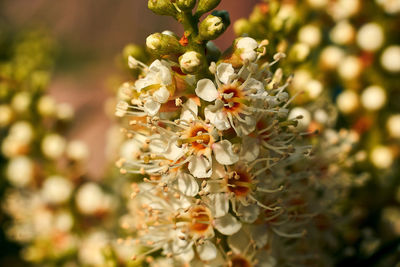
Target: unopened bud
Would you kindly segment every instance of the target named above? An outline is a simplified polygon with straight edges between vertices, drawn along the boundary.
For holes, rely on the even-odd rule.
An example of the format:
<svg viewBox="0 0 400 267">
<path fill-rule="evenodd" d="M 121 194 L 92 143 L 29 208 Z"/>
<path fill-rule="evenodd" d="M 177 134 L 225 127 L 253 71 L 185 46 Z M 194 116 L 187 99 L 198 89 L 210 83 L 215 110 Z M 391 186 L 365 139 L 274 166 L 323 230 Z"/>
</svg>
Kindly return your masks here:
<svg viewBox="0 0 400 267">
<path fill-rule="evenodd" d="M 216 16 L 212 15 L 209 15 L 200 23 L 199 28 L 199 34 L 201 39 L 204 40 L 211 40 L 215 39 L 221 35 L 225 30 L 226 28 L 221 17 Z"/>
<path fill-rule="evenodd" d="M 194 51 L 189 51 L 185 53 L 179 58 L 179 60 L 180 66 L 183 72 L 189 74 L 198 71 L 202 64 L 202 56 L 198 53 Z"/>
<path fill-rule="evenodd" d="M 179 41 L 176 37 L 169 35 L 159 33 L 155 33 L 147 37 L 146 41 L 146 45 L 150 51 L 159 55 L 162 55 L 173 54 L 181 52 L 182 47 L 179 43 Z"/>
<path fill-rule="evenodd" d="M 212 10 L 216 7 L 218 6 L 221 1 L 222 0 L 199 0 L 198 5 L 196 12 L 196 15 L 199 16 L 200 16 Z"/>
<path fill-rule="evenodd" d="M 131 44 L 129 44 L 125 46 L 122 53 L 123 55 L 124 62 L 128 62 L 128 59 L 130 56 L 140 61 L 144 62 L 147 60 L 147 56 L 145 51 L 143 47 L 137 45 Z"/>
<path fill-rule="evenodd" d="M 158 15 L 164 15 L 173 16 L 175 17 L 177 13 L 177 11 L 176 9 L 170 0 L 149 0 L 148 3 L 148 8 Z"/>
<path fill-rule="evenodd" d="M 243 18 L 236 21 L 233 26 L 234 31 L 237 36 L 242 36 L 242 35 L 247 33 L 248 34 L 251 30 L 251 25 L 248 20 L 247 20 Z"/>
<path fill-rule="evenodd" d="M 196 0 L 176 0 L 176 5 L 182 10 L 192 10 L 194 7 L 196 3 Z"/>
</svg>

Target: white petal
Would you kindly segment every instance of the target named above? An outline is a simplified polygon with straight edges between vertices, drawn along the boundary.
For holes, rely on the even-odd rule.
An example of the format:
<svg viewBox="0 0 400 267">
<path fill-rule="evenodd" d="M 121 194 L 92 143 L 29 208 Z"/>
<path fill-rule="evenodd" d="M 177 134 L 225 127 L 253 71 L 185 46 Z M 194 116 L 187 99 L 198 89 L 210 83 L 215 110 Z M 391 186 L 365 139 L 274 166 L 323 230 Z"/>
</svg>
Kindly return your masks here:
<svg viewBox="0 0 400 267">
<path fill-rule="evenodd" d="M 249 206 L 240 205 L 238 209 L 238 215 L 242 221 L 248 223 L 252 223 L 257 219 L 260 212 L 259 209 L 258 205 L 247 205 Z"/>
<path fill-rule="evenodd" d="M 229 129 L 231 127 L 229 122 L 226 116 L 222 111 L 218 111 L 214 112 L 210 111 L 209 107 L 206 107 L 204 111 L 205 117 L 206 119 L 210 120 L 210 123 L 214 125 L 217 129 L 222 131 L 225 130 Z"/>
<path fill-rule="evenodd" d="M 247 50 L 253 50 L 257 48 L 258 46 L 258 44 L 256 40 L 250 37 L 242 37 L 237 43 L 237 48 Z"/>
<path fill-rule="evenodd" d="M 194 177 L 201 178 L 207 178 L 211 176 L 212 171 L 211 164 L 210 160 L 202 156 L 192 156 L 192 157 L 188 165 L 188 168 L 190 172 Z"/>
<path fill-rule="evenodd" d="M 170 93 L 165 86 L 162 86 L 161 88 L 154 92 L 153 96 L 156 101 L 160 103 L 165 103 L 167 102 L 170 95 Z"/>
<path fill-rule="evenodd" d="M 153 116 L 157 114 L 161 105 L 160 103 L 152 100 L 147 100 L 145 104 L 144 105 L 144 109 L 146 113 L 150 116 Z"/>
<path fill-rule="evenodd" d="M 224 165 L 222 165 L 215 161 L 214 160 L 212 165 L 213 171 L 213 173 L 211 178 L 216 179 L 220 179 L 226 176 L 226 171 Z"/>
<path fill-rule="evenodd" d="M 183 104 L 180 118 L 182 120 L 188 121 L 196 119 L 195 118 L 194 113 L 197 117 L 198 112 L 198 108 L 196 102 L 191 99 L 189 99 L 189 100 L 184 103 L 186 104 Z"/>
<path fill-rule="evenodd" d="M 248 135 L 255 130 L 256 122 L 255 118 L 251 116 L 245 116 L 244 119 L 246 121 L 240 123 L 237 128 L 240 128 L 240 135 Z M 238 134 L 239 136 L 239 133 Z"/>
<path fill-rule="evenodd" d="M 242 60 L 246 60 L 253 61 L 257 58 L 257 53 L 254 51 L 247 51 L 242 53 L 241 52 L 240 56 Z"/>
<path fill-rule="evenodd" d="M 196 94 L 202 99 L 209 102 L 214 101 L 218 96 L 218 92 L 214 84 L 211 80 L 207 79 L 202 79 L 198 81 L 197 86 L 195 90 Z"/>
<path fill-rule="evenodd" d="M 158 72 L 160 68 L 161 67 L 162 67 L 161 61 L 157 59 L 156 60 L 155 59 L 149 67 L 149 70 L 153 72 Z"/>
<path fill-rule="evenodd" d="M 197 251 L 201 260 L 206 261 L 212 260 L 216 258 L 217 254 L 217 250 L 215 246 L 211 241 L 207 240 L 201 245 L 198 245 L 197 247 Z"/>
<path fill-rule="evenodd" d="M 182 157 L 184 154 L 185 153 L 184 150 L 176 145 L 175 142 L 173 143 L 171 143 L 163 153 L 163 154 L 166 158 L 170 160 L 175 161 Z M 166 148 L 164 147 L 163 147 L 164 149 Z"/>
<path fill-rule="evenodd" d="M 239 156 L 233 152 L 232 148 L 232 144 L 227 140 L 223 140 L 219 142 L 212 145 L 212 148 L 216 159 L 220 164 L 229 165 L 236 163 L 239 159 Z"/>
<path fill-rule="evenodd" d="M 178 188 L 181 192 L 187 196 L 196 196 L 199 190 L 199 186 L 196 180 L 192 175 L 184 173 L 182 173 L 177 177 Z"/>
<path fill-rule="evenodd" d="M 172 82 L 172 78 L 169 67 L 168 66 L 164 61 L 162 62 L 158 60 L 155 60 L 149 67 L 150 73 L 146 74 L 148 75 L 151 73 L 156 75 L 161 83 L 161 84 L 166 85 L 170 85 Z"/>
<path fill-rule="evenodd" d="M 259 94 L 265 91 L 263 83 L 258 80 L 254 79 L 255 78 L 250 78 L 247 82 L 245 89 L 250 89 L 254 90 Z"/>
<path fill-rule="evenodd" d="M 225 84 L 227 84 L 228 83 L 230 78 L 235 72 L 231 64 L 226 63 L 222 63 L 218 65 L 217 70 L 217 76 L 219 80 Z"/>
<path fill-rule="evenodd" d="M 257 139 L 245 136 L 244 135 L 243 140 L 240 156 L 241 160 L 245 160 L 245 161 L 249 162 L 253 161 L 258 158 L 259 153 L 260 149 Z"/>
<path fill-rule="evenodd" d="M 211 194 L 210 193 L 209 198 L 211 202 L 210 205 L 212 208 L 214 212 L 213 214 L 215 218 L 220 217 L 226 215 L 229 209 L 229 200 L 226 193 L 217 193 L 215 194 Z"/>
<path fill-rule="evenodd" d="M 251 241 L 250 236 L 243 230 L 245 229 L 241 229 L 241 230 L 234 234 L 228 237 L 228 243 L 229 247 L 233 252 L 237 254 L 242 253 L 246 250 L 246 248 Z M 245 227 L 244 225 L 243 228 Z"/>
<path fill-rule="evenodd" d="M 194 257 L 194 252 L 192 247 L 188 247 L 190 248 L 184 251 L 178 251 L 180 252 L 176 254 L 176 258 L 177 258 L 184 262 L 185 263 L 189 263 Z"/>
<path fill-rule="evenodd" d="M 146 78 L 148 77 L 140 79 L 135 82 L 135 89 L 139 92 L 144 88 L 148 86 L 153 84 L 153 82 L 148 79 Z"/>
<path fill-rule="evenodd" d="M 237 219 L 230 214 L 225 215 L 225 216 L 218 218 L 215 219 L 215 228 L 221 233 L 225 235 L 230 235 L 234 234 L 240 230 L 242 225 L 241 224 Z"/>
</svg>

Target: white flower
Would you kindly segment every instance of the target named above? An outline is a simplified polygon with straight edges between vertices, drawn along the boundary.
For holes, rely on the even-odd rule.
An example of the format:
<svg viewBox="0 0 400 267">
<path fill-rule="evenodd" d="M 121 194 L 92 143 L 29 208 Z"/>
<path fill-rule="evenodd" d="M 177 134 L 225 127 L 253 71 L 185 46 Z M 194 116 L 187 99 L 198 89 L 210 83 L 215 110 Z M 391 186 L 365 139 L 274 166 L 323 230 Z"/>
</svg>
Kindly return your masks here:
<svg viewBox="0 0 400 267">
<path fill-rule="evenodd" d="M 384 35 L 382 27 L 379 24 L 375 23 L 367 23 L 360 28 L 357 34 L 357 43 L 363 50 L 370 51 L 375 51 L 379 49 L 382 45 L 384 41 Z"/>
<path fill-rule="evenodd" d="M 380 145 L 382 146 L 377 146 L 372 149 L 370 156 L 371 162 L 378 168 L 383 169 L 388 168 L 392 165 L 393 161 L 393 153 L 389 147 Z"/>
<path fill-rule="evenodd" d="M 51 159 L 56 159 L 60 157 L 61 157 L 65 150 L 66 146 L 66 142 L 65 138 L 58 134 L 49 134 L 44 137 L 42 141 L 41 146 L 42 151 L 45 156 Z"/>
<path fill-rule="evenodd" d="M 61 204 L 66 202 L 70 197 L 73 189 L 73 185 L 72 182 L 61 176 L 52 176 L 47 178 L 44 182 L 43 187 L 41 191 L 41 194 L 46 201 L 52 204 Z"/>
<path fill-rule="evenodd" d="M 78 208 L 81 213 L 87 215 L 93 215 L 97 213 L 107 212 L 113 205 L 113 201 L 111 197 L 103 192 L 101 188 L 96 183 L 90 182 L 86 183 L 79 188 L 77 193 L 75 197 L 75 201 Z"/>
<path fill-rule="evenodd" d="M 315 47 L 316 46 L 320 43 L 321 39 L 321 34 L 319 29 L 317 26 L 309 24 L 310 25 L 306 25 L 299 29 L 298 36 L 299 41 L 308 45 L 311 47 Z"/>
<path fill-rule="evenodd" d="M 169 64 L 165 61 L 155 60 L 149 67 L 146 76 L 136 81 L 134 86 L 136 91 L 140 93 L 140 97 L 144 103 L 144 110 L 148 115 L 153 116 L 158 113 L 158 111 L 161 105 L 162 104 L 167 102 L 171 94 L 172 86 L 172 76 Z"/>
<path fill-rule="evenodd" d="M 343 20 L 343 21 L 338 22 L 332 29 L 329 34 L 330 38 L 333 42 L 337 44 L 342 45 L 350 44 L 354 39 L 355 34 L 355 30 L 351 23 L 350 24 L 347 20 Z"/>
<path fill-rule="evenodd" d="M 359 101 L 357 93 L 354 92 L 350 90 L 346 90 L 339 94 L 339 95 L 337 99 L 337 104 L 340 111 L 346 114 L 353 112 L 357 109 L 359 105 Z"/>
<path fill-rule="evenodd" d="M 360 59 L 358 57 L 354 56 L 346 56 L 340 64 L 338 70 L 339 76 L 345 80 L 353 80 L 357 78 L 361 73 L 362 69 L 362 63 Z"/>
<path fill-rule="evenodd" d="M 66 151 L 67 156 L 71 159 L 77 161 L 82 161 L 87 159 L 89 155 L 89 150 L 86 144 L 86 143 L 83 142 L 79 140 L 72 140 L 68 145 Z"/>
<path fill-rule="evenodd" d="M 256 100 L 257 96 L 264 91 L 264 87 L 263 83 L 253 78 L 249 74 L 246 80 L 242 83 L 237 79 L 237 75 L 231 64 L 223 63 L 218 65 L 215 78 L 218 89 L 215 85 L 214 82 L 209 79 L 203 79 L 198 82 L 195 91 L 200 98 L 208 102 L 214 102 L 214 104 L 206 107 L 204 112 L 207 119 L 219 130 L 227 130 L 232 126 L 239 135 L 247 134 L 254 130 L 255 124 L 254 113 L 248 106 L 251 102 Z M 244 66 L 242 72 L 248 68 Z"/>
<path fill-rule="evenodd" d="M 102 252 L 110 240 L 108 236 L 105 232 L 97 231 L 91 233 L 85 237 L 80 245 L 80 248 L 78 252 L 79 261 L 86 265 L 99 266 L 104 266 L 106 260 Z"/>
<path fill-rule="evenodd" d="M 235 217 L 230 214 L 226 214 L 226 215 L 222 217 L 216 218 L 214 222 L 215 226 L 216 229 L 221 233 L 225 235 L 231 235 L 239 231 L 242 225 L 241 224 Z"/>
<path fill-rule="evenodd" d="M 386 94 L 385 90 L 381 87 L 377 85 L 371 85 L 364 90 L 361 95 L 361 102 L 364 107 L 369 110 L 375 111 L 381 109 L 384 105 L 386 101 Z"/>
<path fill-rule="evenodd" d="M 400 138 L 400 114 L 394 114 L 389 117 L 386 124 L 386 127 L 391 137 L 398 138 Z"/>
<path fill-rule="evenodd" d="M 197 195 L 199 191 L 199 187 L 198 183 L 195 178 L 191 175 L 186 173 L 181 172 L 176 176 L 177 189 L 184 194 L 184 195 L 193 197 Z"/>
<path fill-rule="evenodd" d="M 8 164 L 6 172 L 7 177 L 10 182 L 15 186 L 19 187 L 23 187 L 27 185 L 33 180 L 34 172 L 34 165 L 31 159 L 27 157 L 23 156 L 18 156 L 20 157 L 12 158 Z"/>
<path fill-rule="evenodd" d="M 240 58 L 244 61 L 248 60 L 248 61 L 252 62 L 253 61 L 257 58 L 257 53 L 255 50 L 258 46 L 258 45 L 257 41 L 252 38 L 248 37 L 242 37 L 244 38 L 240 38 L 236 45 L 237 49 L 241 50 L 240 51 Z"/>
<path fill-rule="evenodd" d="M 395 73 L 400 71 L 400 46 L 398 45 L 394 45 L 387 47 L 383 52 L 380 59 L 381 64 L 387 71 Z"/>
</svg>

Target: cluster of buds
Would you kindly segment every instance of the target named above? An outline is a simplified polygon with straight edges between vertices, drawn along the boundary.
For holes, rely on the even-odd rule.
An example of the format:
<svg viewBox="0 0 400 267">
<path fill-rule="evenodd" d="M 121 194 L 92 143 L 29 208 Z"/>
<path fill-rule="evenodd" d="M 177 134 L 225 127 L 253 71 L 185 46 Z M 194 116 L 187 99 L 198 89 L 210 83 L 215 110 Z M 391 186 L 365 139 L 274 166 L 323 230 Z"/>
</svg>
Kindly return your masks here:
<svg viewBox="0 0 400 267">
<path fill-rule="evenodd" d="M 209 266 L 252 266 L 258 264 L 272 266 L 283 263 L 281 247 L 290 239 L 301 239 L 305 237 L 307 225 L 318 209 L 307 203 L 311 195 L 305 184 L 310 183 L 307 171 L 297 172 L 291 169 L 298 161 L 307 160 L 311 147 L 300 140 L 313 133 L 300 126 L 303 116 L 290 111 L 289 105 L 297 95 L 290 96 L 287 91 L 293 77 L 284 78 L 283 70 L 275 65 L 287 55 L 280 52 L 266 57 L 269 43 L 266 39 L 259 42 L 249 37 L 239 37 L 233 43 L 232 51 L 223 57 L 217 52 L 211 57 L 205 56 L 210 49 L 218 50 L 209 40 L 215 38 L 214 30 L 220 27 L 208 16 L 205 21 L 199 22 L 198 10 L 202 8 L 202 4 L 215 1 L 199 1 L 197 11 L 192 15 L 193 1 L 182 1 L 189 6 L 183 9 L 179 1 L 149 1 L 149 6 L 155 13 L 174 16 L 185 26 L 185 33 L 181 39 L 169 31 L 150 35 L 146 42 L 149 52 L 158 58 L 148 65 L 133 57 L 128 58 L 128 65 L 142 72 L 136 81 L 123 83 L 118 92 L 119 100 L 115 113 L 125 125 L 121 130 L 127 137 L 121 148 L 121 158 L 115 163 L 122 174 L 133 177 L 131 199 L 128 204 L 130 213 L 123 217 L 121 225 L 130 235 L 123 243 L 136 244 L 138 253 L 132 256 L 133 260 L 146 262 L 152 266 L 162 266 L 183 263 L 192 265 L 201 264 Z M 212 14 L 223 14 L 215 10 Z"/>
</svg>

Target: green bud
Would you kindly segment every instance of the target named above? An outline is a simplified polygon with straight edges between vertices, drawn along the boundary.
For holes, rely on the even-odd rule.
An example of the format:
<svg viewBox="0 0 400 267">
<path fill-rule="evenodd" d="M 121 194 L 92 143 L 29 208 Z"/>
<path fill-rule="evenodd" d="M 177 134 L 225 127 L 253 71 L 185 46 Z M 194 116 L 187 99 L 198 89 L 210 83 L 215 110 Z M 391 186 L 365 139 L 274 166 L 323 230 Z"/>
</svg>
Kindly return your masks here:
<svg viewBox="0 0 400 267">
<path fill-rule="evenodd" d="M 180 9 L 185 11 L 190 10 L 192 10 L 194 7 L 196 3 L 196 0 L 176 0 L 176 4 Z"/>
<path fill-rule="evenodd" d="M 201 54 L 198 53 L 194 51 L 188 51 L 183 54 L 183 55 L 179 57 L 179 62 L 181 69 L 184 73 L 191 74 L 195 72 L 199 71 L 204 64 L 204 59 Z"/>
<path fill-rule="evenodd" d="M 219 36 L 225 31 L 226 27 L 223 22 L 223 19 L 220 17 L 212 15 L 209 15 L 200 23 L 199 28 L 199 37 L 203 40 L 211 40 L 215 39 Z"/>
<path fill-rule="evenodd" d="M 166 15 L 175 17 L 177 13 L 177 11 L 175 7 L 170 0 L 149 0 L 148 3 L 148 8 L 158 15 Z"/>
<path fill-rule="evenodd" d="M 236 36 L 241 36 L 247 33 L 247 35 L 250 31 L 251 27 L 251 25 L 248 20 L 247 20 L 243 18 L 236 21 L 233 26 Z"/>
<path fill-rule="evenodd" d="M 221 1 L 222 0 L 199 0 L 197 9 L 196 14 L 196 15 L 200 17 L 202 15 L 212 10 L 218 6 Z"/>
<path fill-rule="evenodd" d="M 140 46 L 132 44 L 129 44 L 125 46 L 122 53 L 124 62 L 128 62 L 128 57 L 131 56 L 138 60 L 145 62 L 147 59 L 147 57 L 146 52 L 144 48 Z"/>
<path fill-rule="evenodd" d="M 150 51 L 158 55 L 165 55 L 176 54 L 182 52 L 182 47 L 179 42 L 179 40 L 175 37 L 170 35 L 158 33 L 154 33 L 146 38 L 146 45 Z"/>
</svg>

